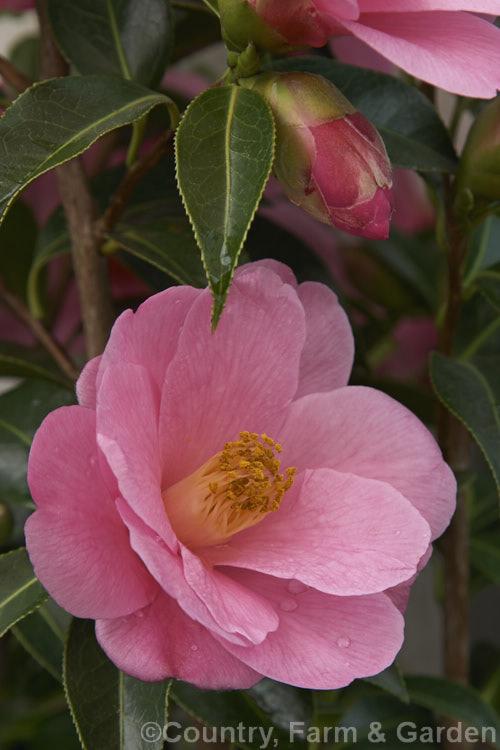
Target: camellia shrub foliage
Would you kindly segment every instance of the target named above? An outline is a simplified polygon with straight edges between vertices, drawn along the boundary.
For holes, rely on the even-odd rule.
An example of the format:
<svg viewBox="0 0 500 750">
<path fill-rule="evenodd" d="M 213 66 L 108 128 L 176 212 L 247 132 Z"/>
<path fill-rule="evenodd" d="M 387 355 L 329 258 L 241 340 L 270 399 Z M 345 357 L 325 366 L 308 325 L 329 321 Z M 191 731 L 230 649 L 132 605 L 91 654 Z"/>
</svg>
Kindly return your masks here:
<svg viewBox="0 0 500 750">
<path fill-rule="evenodd" d="M 25 12 L 37 19 L 37 33 L 14 44 L 0 62 L 0 532 L 0 743 L 2 749 L 121 750 L 229 743 L 242 749 L 361 745 L 448 747 L 483 741 L 500 748 L 500 644 L 470 628 L 479 617 L 491 624 L 500 573 L 498 504 L 500 477 L 500 41 L 498 0 L 81 0 L 0 1 L 0 22 Z M 411 585 L 429 563 L 443 631 L 425 634 L 442 658 L 429 675 L 398 663 Z"/>
</svg>

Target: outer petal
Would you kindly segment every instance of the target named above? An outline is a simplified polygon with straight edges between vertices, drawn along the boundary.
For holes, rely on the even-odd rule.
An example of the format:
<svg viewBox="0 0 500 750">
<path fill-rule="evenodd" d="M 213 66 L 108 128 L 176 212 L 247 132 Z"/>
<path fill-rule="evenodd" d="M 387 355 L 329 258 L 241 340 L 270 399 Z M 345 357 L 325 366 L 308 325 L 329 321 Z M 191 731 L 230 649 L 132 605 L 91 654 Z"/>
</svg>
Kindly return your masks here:
<svg viewBox="0 0 500 750">
<path fill-rule="evenodd" d="M 429 523 L 433 539 L 440 535 L 448 524 L 455 507 L 456 483 L 451 470 L 444 462 L 438 446 L 431 434 L 411 412 L 385 394 L 370 388 L 349 386 L 327 394 L 311 394 L 293 403 L 278 438 L 283 445 L 282 461 L 284 466 L 294 465 L 300 469 L 330 467 L 339 471 L 380 480 L 391 485 L 409 500 Z"/>
<path fill-rule="evenodd" d="M 144 521 L 173 549 L 177 549 L 177 540 L 170 526 L 162 500 L 161 469 L 158 442 L 158 395 L 147 370 L 142 366 L 124 363 L 109 365 L 105 369 L 98 395 L 97 412 L 97 440 L 117 480 L 121 495 Z"/>
<path fill-rule="evenodd" d="M 96 382 L 102 355 L 98 355 L 87 362 L 80 375 L 76 384 L 76 391 L 78 399 L 80 405 L 87 408 L 96 410 Z"/>
<path fill-rule="evenodd" d="M 145 367 L 160 393 L 164 381 L 167 368 L 176 350 L 180 333 L 188 311 L 202 291 L 188 286 L 176 286 L 152 296 L 140 305 L 135 314 L 131 310 L 127 310 L 116 320 L 104 353 L 98 380 L 98 387 L 108 366 L 124 363 L 136 364 Z"/>
<path fill-rule="evenodd" d="M 299 384 L 295 399 L 308 393 L 325 391 L 347 385 L 354 357 L 354 341 L 352 331 L 346 314 L 339 304 L 336 295 L 324 285 L 314 282 L 305 282 L 299 286 L 298 293 L 306 314 L 307 337 L 300 361 Z"/>
<path fill-rule="evenodd" d="M 186 319 L 175 358 L 169 368 L 162 396 L 160 423 L 160 436 L 165 470 L 163 481 L 164 488 L 188 475 L 221 449 L 225 442 L 236 439 L 241 430 L 271 433 L 282 420 L 284 412 L 297 388 L 299 361 L 305 338 L 304 312 L 295 290 L 267 269 L 261 267 L 244 273 L 233 282 L 229 295 L 228 303 L 215 334 L 210 334 L 210 317 L 211 299 L 208 289 L 195 303 Z"/>
<path fill-rule="evenodd" d="M 96 625 L 96 634 L 98 641 L 113 663 L 126 673 L 145 681 L 160 681 L 171 677 L 189 682 L 202 689 L 241 689 L 253 686 L 262 676 L 233 656 L 211 636 L 205 628 L 189 618 L 172 598 L 161 593 L 151 605 L 127 617 L 108 620 L 97 620 Z"/>
<path fill-rule="evenodd" d="M 305 472 L 299 480 L 297 490 L 288 492 L 278 511 L 270 514 L 259 524 L 234 536 L 226 548 L 209 550 L 208 555 L 214 564 L 244 567 L 282 578 L 295 578 L 325 593 L 347 596 L 380 592 L 409 578 L 416 573 L 418 561 L 428 548 L 430 534 L 428 524 L 405 498 L 387 484 L 326 469 Z"/>
<path fill-rule="evenodd" d="M 356 597 L 333 597 L 311 589 L 297 593 L 299 589 L 296 583 L 244 571 L 238 571 L 233 574 L 237 580 L 269 597 L 280 612 L 280 626 L 276 632 L 270 633 L 261 645 L 246 648 L 224 643 L 225 648 L 254 669 L 273 679 L 302 687 L 320 689 L 335 689 L 346 685 L 356 678 L 376 674 L 391 664 L 401 646 L 403 638 L 403 618 L 397 609 L 384 594 Z"/>
<path fill-rule="evenodd" d="M 28 550 L 37 575 L 45 587 L 60 605 L 78 617 L 114 617 L 128 614 L 152 601 L 158 587 L 130 546 L 127 529 L 120 520 L 99 469 L 95 431 L 95 413 L 79 406 L 61 407 L 47 416 L 35 436 L 30 456 L 28 480 L 38 509 L 28 520 L 25 528 Z"/>
<path fill-rule="evenodd" d="M 363 13 L 358 21 L 342 21 L 344 27 L 375 50 L 404 70 L 421 79 L 451 92 L 467 96 L 489 98 L 494 97 L 500 85 L 500 30 L 489 22 L 465 12 L 434 11 L 417 13 Z"/>
<path fill-rule="evenodd" d="M 130 544 L 144 562 L 151 574 L 165 591 L 175 599 L 187 615 L 226 640 L 245 645 L 261 642 L 269 630 L 274 630 L 278 625 L 278 619 L 273 609 L 266 600 L 243 588 L 220 573 L 205 571 L 202 562 L 192 562 L 190 553 L 183 547 L 183 561 L 179 555 L 173 553 L 152 530 L 137 517 L 127 504 L 120 500 L 117 503 L 120 514 L 130 533 Z M 213 601 L 216 596 L 218 601 Z"/>
<path fill-rule="evenodd" d="M 407 607 L 410 594 L 411 588 L 421 570 L 426 566 L 434 550 L 431 544 L 428 549 L 419 562 L 416 574 L 410 579 L 392 588 L 386 590 L 386 594 L 402 613 L 404 613 Z"/>
<path fill-rule="evenodd" d="M 358 0 L 358 4 L 361 12 L 366 13 L 377 12 L 381 13 L 390 12 L 396 12 L 405 13 L 417 11 L 458 11 L 463 10 L 467 11 L 491 13 L 495 15 L 500 14 L 500 4 L 499 0 L 404 0 L 404 3 L 400 0 Z"/>
</svg>

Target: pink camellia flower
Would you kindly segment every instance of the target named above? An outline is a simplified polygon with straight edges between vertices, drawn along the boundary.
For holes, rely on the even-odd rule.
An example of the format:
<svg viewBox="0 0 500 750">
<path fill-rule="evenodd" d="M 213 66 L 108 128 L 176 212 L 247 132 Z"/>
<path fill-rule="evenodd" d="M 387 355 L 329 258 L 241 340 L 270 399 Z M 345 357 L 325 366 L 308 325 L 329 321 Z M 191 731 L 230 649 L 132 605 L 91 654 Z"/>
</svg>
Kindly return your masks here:
<svg viewBox="0 0 500 750">
<path fill-rule="evenodd" d="M 375 239 L 387 239 L 393 205 L 392 180 L 390 163 L 382 140 L 374 126 L 356 110 L 334 85 L 320 76 L 304 72 L 264 73 L 243 82 L 258 92 L 267 100 L 273 112 L 276 124 L 276 149 L 273 171 L 290 200 L 318 220 L 354 234 Z"/>
<path fill-rule="evenodd" d="M 77 385 L 80 405 L 60 408 L 47 417 L 34 438 L 29 463 L 29 485 L 38 508 L 26 524 L 27 547 L 37 575 L 59 604 L 78 617 L 95 618 L 97 639 L 112 661 L 123 671 L 143 680 L 156 681 L 172 676 L 205 688 L 246 688 L 264 676 L 309 688 L 335 688 L 386 668 L 403 643 L 403 618 L 400 610 L 410 581 L 428 553 L 430 541 L 445 529 L 454 507 L 455 481 L 432 436 L 413 414 L 384 394 L 365 387 L 346 387 L 353 356 L 353 340 L 347 319 L 330 289 L 314 282 L 297 285 L 290 269 L 271 260 L 244 266 L 236 275 L 216 334 L 211 334 L 210 291 L 178 286 L 149 298 L 134 314 L 129 309 L 117 319 L 104 354 L 88 362 Z"/>
<path fill-rule="evenodd" d="M 282 44 L 322 46 L 333 36 L 353 35 L 399 67 L 422 80 L 455 93 L 475 97 L 492 98 L 500 86 L 500 30 L 487 20 L 475 14 L 500 14 L 500 0 L 289 0 L 285 3 L 281 0 L 220 0 L 224 6 L 249 7 L 282 38 Z M 242 22 L 234 13 L 230 20 L 235 27 Z"/>
</svg>

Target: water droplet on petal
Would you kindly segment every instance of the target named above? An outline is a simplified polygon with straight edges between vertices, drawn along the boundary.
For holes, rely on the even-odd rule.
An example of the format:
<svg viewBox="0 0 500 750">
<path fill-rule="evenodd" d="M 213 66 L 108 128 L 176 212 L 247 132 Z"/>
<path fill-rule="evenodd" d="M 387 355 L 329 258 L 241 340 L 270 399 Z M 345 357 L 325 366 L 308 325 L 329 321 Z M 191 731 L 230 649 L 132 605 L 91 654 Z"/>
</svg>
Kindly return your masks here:
<svg viewBox="0 0 500 750">
<path fill-rule="evenodd" d="M 291 612 L 297 609 L 298 605 L 296 601 L 292 599 L 286 599 L 288 600 L 283 600 L 279 605 L 282 610 L 286 612 Z"/>
<path fill-rule="evenodd" d="M 224 543 L 220 544 L 216 544 L 215 547 L 217 549 L 223 549 L 229 547 L 229 544 L 227 543 Z"/>
<path fill-rule="evenodd" d="M 196 652 L 198 650 L 198 646 L 194 644 L 192 645 L 191 645 L 190 649 L 192 650 L 190 651 Z"/>
<path fill-rule="evenodd" d="M 296 580 L 292 580 L 288 582 L 287 587 L 288 592 L 292 594 L 299 594 L 306 591 L 310 588 L 301 582 Z"/>
<path fill-rule="evenodd" d="M 155 541 L 158 543 L 162 541 L 161 536 L 157 535 L 155 537 Z"/>
<path fill-rule="evenodd" d="M 138 618 L 144 618 L 144 611 L 142 610 L 140 610 L 135 613 Z"/>
<path fill-rule="evenodd" d="M 351 642 L 350 638 L 346 637 L 341 637 L 336 641 L 336 645 L 340 648 L 346 648 L 350 646 Z"/>
</svg>

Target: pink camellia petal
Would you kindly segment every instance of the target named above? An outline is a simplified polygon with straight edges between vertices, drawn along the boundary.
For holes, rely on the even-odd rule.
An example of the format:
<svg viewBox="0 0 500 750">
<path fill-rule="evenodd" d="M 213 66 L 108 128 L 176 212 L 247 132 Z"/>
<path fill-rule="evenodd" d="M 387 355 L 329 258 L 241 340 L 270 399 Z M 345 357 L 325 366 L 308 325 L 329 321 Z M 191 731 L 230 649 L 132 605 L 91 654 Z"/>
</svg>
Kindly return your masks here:
<svg viewBox="0 0 500 750">
<path fill-rule="evenodd" d="M 458 11 L 463 10 L 468 11 L 490 13 L 495 15 L 500 14 L 500 0 L 357 0 L 361 13 L 377 12 L 381 13 L 390 12 L 398 12 L 405 13 L 419 11 Z"/>
<path fill-rule="evenodd" d="M 118 668 L 130 675 L 146 681 L 160 681 L 171 677 L 189 682 L 201 689 L 242 689 L 250 687 L 260 680 L 262 676 L 233 656 L 201 625 L 186 615 L 175 600 L 162 592 L 152 604 L 126 617 L 109 620 L 97 620 L 96 625 L 96 636 L 102 648 Z"/>
<path fill-rule="evenodd" d="M 146 368 L 149 375 L 160 393 L 163 385 L 167 368 L 175 353 L 182 325 L 189 310 L 202 291 L 185 285 L 170 288 L 148 299 L 140 305 L 135 314 L 130 310 L 125 311 L 115 322 L 103 356 L 103 365 L 97 382 L 100 387 L 100 380 L 109 365 L 125 362 L 139 365 Z M 167 306 L 170 314 L 166 317 L 163 312 Z"/>
<path fill-rule="evenodd" d="M 280 432 L 283 449 L 282 459 L 284 465 L 295 465 L 301 469 L 328 466 L 342 472 L 346 472 L 387 482 L 409 499 L 430 525 L 433 539 L 442 533 L 448 524 L 455 506 L 456 482 L 432 435 L 410 411 L 383 393 L 370 388 L 352 386 L 324 394 L 312 394 L 291 404 L 287 421 Z"/>
<path fill-rule="evenodd" d="M 97 411 L 97 441 L 116 479 L 122 496 L 147 524 L 173 549 L 177 549 L 177 540 L 172 530 L 164 508 L 161 492 L 161 467 L 158 443 L 158 396 L 146 368 L 125 362 L 120 365 L 108 365 L 104 372 L 98 394 Z"/>
<path fill-rule="evenodd" d="M 276 629 L 278 620 L 274 611 L 267 601 L 244 589 L 229 578 L 218 586 L 219 580 L 209 580 L 210 573 L 204 571 L 202 562 L 191 562 L 189 550 L 182 548 L 183 558 L 173 553 L 162 541 L 123 501 L 119 500 L 117 506 L 121 517 L 129 530 L 131 546 L 143 561 L 150 572 L 166 593 L 175 598 L 183 610 L 192 618 L 225 639 L 239 644 L 246 645 L 262 641 L 269 631 Z M 212 578 L 226 578 L 214 570 Z M 199 574 L 199 580 L 194 580 L 193 572 Z M 216 596 L 221 601 L 212 602 Z"/>
<path fill-rule="evenodd" d="M 76 391 L 78 399 L 80 405 L 90 409 L 95 410 L 97 397 L 96 386 L 97 377 L 102 355 L 99 355 L 88 361 L 81 372 L 76 385 Z"/>
<path fill-rule="evenodd" d="M 38 509 L 27 521 L 25 529 L 27 544 L 36 575 L 43 581 L 47 589 L 60 605 L 79 617 L 116 617 L 128 614 L 152 601 L 159 588 L 130 546 L 126 529 L 121 522 L 100 472 L 95 437 L 95 414 L 89 410 L 76 406 L 62 408 L 50 414 L 36 433 L 30 455 L 28 481 Z"/>
<path fill-rule="evenodd" d="M 404 582 L 386 590 L 385 593 L 403 614 L 407 607 L 411 588 L 421 570 L 426 566 L 432 554 L 433 548 L 431 544 L 429 547 L 418 563 L 417 573 L 411 578 Z"/>
<path fill-rule="evenodd" d="M 336 295 L 324 285 L 313 282 L 305 282 L 298 287 L 298 294 L 306 314 L 307 337 L 300 362 L 299 384 L 295 399 L 308 393 L 325 391 L 346 385 L 351 371 L 354 355 L 354 340 L 348 318 L 338 302 Z"/>
<path fill-rule="evenodd" d="M 342 22 L 346 29 L 392 62 L 418 78 L 455 93 L 467 96 L 489 98 L 493 97 L 500 86 L 500 29 L 484 20 L 465 12 L 434 11 L 430 12 L 398 13 L 363 13 L 357 22 L 347 20 Z"/>
<path fill-rule="evenodd" d="M 239 533 L 222 550 L 215 547 L 205 553 L 212 564 L 242 567 L 283 578 L 295 578 L 325 593 L 343 596 L 377 593 L 408 579 L 415 574 L 419 560 L 428 548 L 430 536 L 429 525 L 405 498 L 385 483 L 327 469 L 306 472 L 296 480 L 294 488 L 286 494 L 278 510 L 270 514 L 258 525 Z M 371 512 L 375 506 L 377 510 L 376 516 Z"/>
<path fill-rule="evenodd" d="M 232 574 L 237 580 L 267 596 L 273 601 L 280 615 L 280 625 L 277 631 L 269 634 L 263 643 L 252 647 L 244 647 L 223 643 L 225 648 L 249 666 L 268 677 L 301 687 L 320 689 L 335 689 L 349 684 L 353 679 L 377 674 L 392 663 L 401 646 L 403 638 L 403 617 L 384 593 L 360 597 L 337 597 L 324 594 L 312 589 L 305 590 L 296 582 L 290 582 L 248 571 L 236 571 Z"/>
<path fill-rule="evenodd" d="M 211 295 L 208 291 L 196 301 L 187 317 L 179 339 L 177 352 L 169 368 L 163 393 L 160 418 L 160 442 L 164 458 L 163 486 L 168 486 L 191 473 L 223 448 L 225 442 L 235 440 L 241 430 L 271 433 L 282 420 L 284 411 L 297 389 L 299 362 L 305 338 L 304 311 L 293 288 L 265 268 L 258 267 L 236 278 L 228 295 L 228 302 L 216 331 L 212 335 L 210 328 Z M 242 377 L 243 373 L 251 373 L 251 377 Z"/>
</svg>

